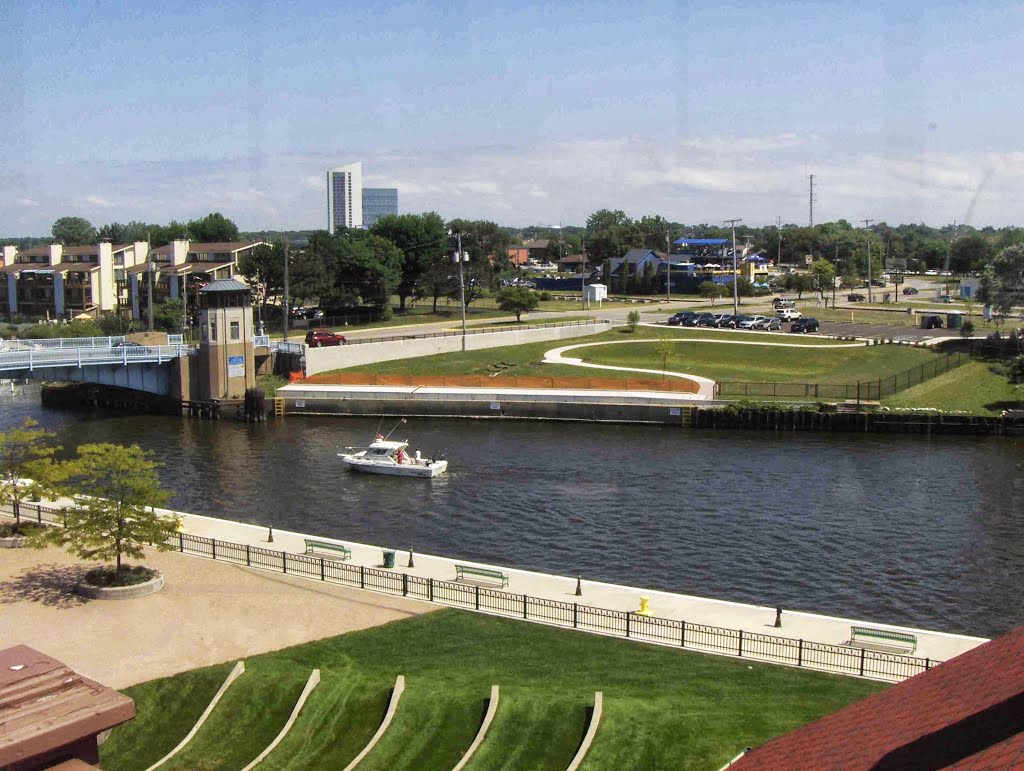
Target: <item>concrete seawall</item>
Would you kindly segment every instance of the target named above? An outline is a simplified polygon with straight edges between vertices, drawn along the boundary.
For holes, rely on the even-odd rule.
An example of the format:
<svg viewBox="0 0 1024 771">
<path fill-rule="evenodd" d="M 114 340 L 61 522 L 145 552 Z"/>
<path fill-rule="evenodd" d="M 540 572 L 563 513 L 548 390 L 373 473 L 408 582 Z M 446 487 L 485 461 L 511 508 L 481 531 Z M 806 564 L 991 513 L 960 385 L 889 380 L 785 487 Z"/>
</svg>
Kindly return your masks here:
<svg viewBox="0 0 1024 771">
<path fill-rule="evenodd" d="M 463 338 L 460 333 L 446 336 L 396 339 L 326 348 L 306 348 L 306 375 L 313 375 L 331 370 L 387 361 L 454 352 L 463 350 Z M 610 321 L 596 320 L 588 323 L 486 332 L 476 332 L 465 337 L 465 350 L 476 350 L 576 338 L 601 333 L 611 328 Z"/>
</svg>

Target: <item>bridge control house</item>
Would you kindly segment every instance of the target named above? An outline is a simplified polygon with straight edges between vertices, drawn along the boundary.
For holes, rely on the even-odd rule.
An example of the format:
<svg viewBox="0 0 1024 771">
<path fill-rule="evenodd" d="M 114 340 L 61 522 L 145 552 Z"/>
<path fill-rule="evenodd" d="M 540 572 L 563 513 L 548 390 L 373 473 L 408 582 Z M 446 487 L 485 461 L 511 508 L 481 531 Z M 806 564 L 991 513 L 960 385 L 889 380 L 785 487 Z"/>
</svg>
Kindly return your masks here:
<svg viewBox="0 0 1024 771">
<path fill-rule="evenodd" d="M 103 241 L 95 245 L 79 246 L 52 245 L 19 250 L 13 245 L 3 246 L 0 273 L 0 318 L 11 320 L 16 316 L 38 319 L 71 319 L 84 316 L 95 317 L 104 312 L 129 313 L 135 319 L 145 319 L 149 301 L 149 274 L 152 270 L 154 304 L 168 298 L 181 299 L 188 309 L 198 307 L 198 291 L 209 282 L 236 277 L 239 256 L 264 242 L 193 243 L 187 240 L 177 240 L 151 250 L 146 242 L 118 245 Z"/>
</svg>

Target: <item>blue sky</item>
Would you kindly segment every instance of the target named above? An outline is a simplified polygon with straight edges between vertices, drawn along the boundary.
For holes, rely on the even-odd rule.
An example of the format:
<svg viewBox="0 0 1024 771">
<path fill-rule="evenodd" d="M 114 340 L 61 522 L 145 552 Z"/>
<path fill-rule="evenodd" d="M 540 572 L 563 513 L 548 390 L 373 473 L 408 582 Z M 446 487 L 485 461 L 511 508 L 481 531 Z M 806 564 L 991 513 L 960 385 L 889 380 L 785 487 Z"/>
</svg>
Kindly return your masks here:
<svg viewBox="0 0 1024 771">
<path fill-rule="evenodd" d="M 816 221 L 866 218 L 897 222 L 1019 224 L 1024 198 L 1024 149 L 1020 142 L 1024 5 L 1017 3 L 694 2 L 480 3 L 219 2 L 158 4 L 101 0 L 37 3 L 8 0 L 0 9 L 0 235 L 44 234 L 59 215 L 82 215 L 93 222 L 186 219 L 217 209 L 247 230 L 326 226 L 325 170 L 361 159 L 366 186 L 398 186 L 402 211 L 438 211 L 445 217 L 489 218 L 506 225 L 579 224 L 596 208 L 619 208 L 636 217 L 651 212 L 682 222 L 715 222 L 738 216 L 751 225 L 807 221 L 807 175 L 817 176 Z"/>
</svg>

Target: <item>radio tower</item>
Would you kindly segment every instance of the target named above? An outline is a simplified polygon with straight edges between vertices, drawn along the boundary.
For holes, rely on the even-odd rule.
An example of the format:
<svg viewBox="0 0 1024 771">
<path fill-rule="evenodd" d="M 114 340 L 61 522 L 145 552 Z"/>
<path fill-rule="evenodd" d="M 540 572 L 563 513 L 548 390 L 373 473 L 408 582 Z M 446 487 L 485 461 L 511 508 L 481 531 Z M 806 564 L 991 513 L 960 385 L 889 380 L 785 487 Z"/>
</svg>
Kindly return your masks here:
<svg viewBox="0 0 1024 771">
<path fill-rule="evenodd" d="M 814 176 L 812 173 L 809 177 L 809 227 L 814 227 L 814 204 L 815 200 L 814 185 Z"/>
</svg>

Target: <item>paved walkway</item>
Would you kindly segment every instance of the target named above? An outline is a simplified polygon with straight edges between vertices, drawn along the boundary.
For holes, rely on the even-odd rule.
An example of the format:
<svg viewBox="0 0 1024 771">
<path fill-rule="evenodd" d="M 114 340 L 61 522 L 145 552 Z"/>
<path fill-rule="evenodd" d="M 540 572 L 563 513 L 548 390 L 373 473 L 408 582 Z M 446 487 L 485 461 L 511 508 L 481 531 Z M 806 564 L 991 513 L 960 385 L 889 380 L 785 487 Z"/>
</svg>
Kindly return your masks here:
<svg viewBox="0 0 1024 771">
<path fill-rule="evenodd" d="M 57 549 L 22 549 L 0 549 L 0 649 L 24 643 L 60 660 L 82 674 L 117 689 L 148 680 L 353 631 L 432 611 L 439 606 L 192 557 L 147 549 L 145 564 L 162 571 L 166 582 L 161 592 L 144 598 L 115 601 L 84 600 L 70 591 L 78 577 L 91 567 Z M 239 536 L 235 528 L 218 537 Z"/>
<path fill-rule="evenodd" d="M 784 609 L 782 628 L 774 628 L 775 608 L 731 602 L 584 580 L 582 597 L 575 597 L 576 578 L 520 570 L 506 566 L 496 566 L 511 577 L 506 591 L 555 600 L 574 602 L 614 610 L 638 610 L 641 596 L 649 597 L 651 615 L 672 619 L 838 645 L 850 640 L 850 625 L 867 625 L 911 633 L 918 636 L 917 657 L 946 660 L 986 641 L 981 638 L 827 616 Z M 196 515 L 184 514 L 184 531 L 196 535 L 297 553 L 305 552 L 304 538 L 320 536 L 275 530 L 273 545 L 267 542 L 268 530 L 262 527 Z M 407 567 L 408 555 L 399 544 L 371 545 L 338 540 L 352 550 L 352 564 L 382 568 L 384 548 L 397 550 L 396 570 L 418 576 L 449 581 L 455 580 L 455 564 L 497 567 L 431 555 L 414 554 L 414 568 Z"/>
</svg>

